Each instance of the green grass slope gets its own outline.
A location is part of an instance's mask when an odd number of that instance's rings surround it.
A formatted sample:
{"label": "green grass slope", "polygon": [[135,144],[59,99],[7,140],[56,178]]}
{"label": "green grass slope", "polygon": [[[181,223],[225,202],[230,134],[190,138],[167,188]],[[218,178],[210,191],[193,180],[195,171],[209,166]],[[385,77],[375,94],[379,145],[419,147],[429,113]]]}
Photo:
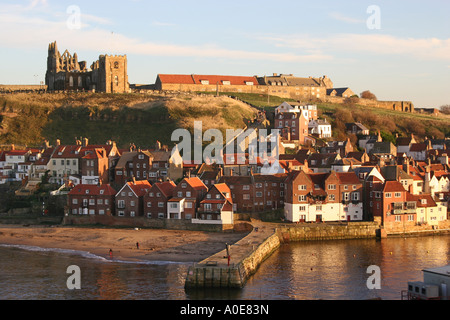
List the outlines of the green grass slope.
{"label": "green grass slope", "polygon": [[34,146],[42,145],[43,140],[46,139],[53,143],[59,138],[63,144],[71,144],[75,142],[75,138],[87,137],[92,144],[99,144],[111,139],[117,142],[119,146],[125,148],[131,143],[144,147],[151,147],[158,140],[165,144],[172,145],[171,136],[173,131],[178,128],[186,128],[192,132],[194,121],[202,121],[204,130],[215,127],[223,132],[228,128],[243,128],[247,121],[254,118],[256,110],[241,102],[225,97],[205,97],[190,95],[167,96],[163,95],[126,94],[120,95],[94,93],[68,94],[26,94],[4,95],[0,96],[0,144],[12,144]]}

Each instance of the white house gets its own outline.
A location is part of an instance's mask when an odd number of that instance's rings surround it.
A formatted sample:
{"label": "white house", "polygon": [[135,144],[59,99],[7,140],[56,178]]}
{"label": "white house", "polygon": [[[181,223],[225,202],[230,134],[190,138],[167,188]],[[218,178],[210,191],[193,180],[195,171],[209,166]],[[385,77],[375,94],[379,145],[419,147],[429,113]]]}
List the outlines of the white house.
{"label": "white house", "polygon": [[311,120],[309,123],[308,128],[309,130],[309,134],[313,135],[314,134],[318,135],[321,138],[327,138],[332,136],[332,131],[331,124],[326,121],[328,120],[324,119],[318,119],[316,120]]}

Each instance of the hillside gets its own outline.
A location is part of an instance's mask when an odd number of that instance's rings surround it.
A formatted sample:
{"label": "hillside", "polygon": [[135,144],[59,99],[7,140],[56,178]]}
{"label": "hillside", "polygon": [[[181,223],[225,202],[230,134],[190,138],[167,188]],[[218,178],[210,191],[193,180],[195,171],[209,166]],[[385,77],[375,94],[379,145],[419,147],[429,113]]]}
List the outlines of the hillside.
{"label": "hillside", "polygon": [[228,128],[243,128],[249,119],[253,119],[257,110],[244,103],[225,97],[185,95],[158,95],[124,94],[119,95],[86,93],[80,94],[72,94],[26,94],[0,95],[0,144],[12,144],[34,146],[40,146],[45,139],[53,143],[59,138],[63,144],[71,144],[75,142],[75,137],[87,137],[92,144],[103,143],[111,139],[117,142],[118,146],[125,148],[131,143],[144,147],[151,147],[158,140],[165,144],[171,145],[171,133],[178,128],[192,129],[194,120],[203,121],[203,129],[216,128],[224,132]]}
{"label": "hillside", "polygon": [[[332,124],[333,132],[333,137],[341,140],[347,137],[345,130],[345,123],[356,122],[362,122],[372,133],[376,133],[379,129],[384,139],[395,142],[396,135],[401,136],[405,136],[413,134],[420,139],[427,137],[441,138],[450,137],[450,116],[442,114],[438,117],[425,114],[415,113],[405,113],[391,110],[362,106],[356,103],[342,104],[323,103],[314,101],[310,104],[317,104],[320,118],[325,118]],[[269,112],[284,101],[295,103],[295,100],[282,98],[274,96],[267,97],[267,95],[242,93],[220,93],[224,95],[232,95],[254,106],[261,108]],[[351,139],[356,139],[356,137],[351,137]],[[303,103],[309,103],[304,100]]]}

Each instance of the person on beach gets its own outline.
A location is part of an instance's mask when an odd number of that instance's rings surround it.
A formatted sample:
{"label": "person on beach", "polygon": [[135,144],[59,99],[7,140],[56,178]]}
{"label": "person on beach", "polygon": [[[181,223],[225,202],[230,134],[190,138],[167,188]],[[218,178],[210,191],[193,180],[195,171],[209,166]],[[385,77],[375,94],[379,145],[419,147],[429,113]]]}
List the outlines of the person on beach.
{"label": "person on beach", "polygon": [[137,241],[136,246],[139,251],[139,242],[138,243]]}
{"label": "person on beach", "polygon": [[111,250],[110,248],[109,253],[111,259],[113,254],[112,252],[112,249]]}

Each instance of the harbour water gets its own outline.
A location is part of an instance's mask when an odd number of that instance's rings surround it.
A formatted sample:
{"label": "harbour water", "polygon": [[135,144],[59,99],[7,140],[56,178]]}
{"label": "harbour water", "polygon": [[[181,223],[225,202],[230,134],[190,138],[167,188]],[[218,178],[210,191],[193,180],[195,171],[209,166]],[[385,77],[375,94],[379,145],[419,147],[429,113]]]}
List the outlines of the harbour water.
{"label": "harbour water", "polygon": [[[385,300],[399,300],[407,282],[413,280],[422,280],[422,269],[448,265],[450,256],[450,236],[440,236],[393,238],[378,240],[348,240],[301,242],[285,244],[263,263],[256,274],[250,278],[245,287],[240,290],[205,290],[185,291],[184,282],[189,263],[147,262],[134,263],[122,261],[113,261],[86,253],[67,250],[53,250],[30,247],[0,245],[0,300],[190,300],[211,299],[258,300],[363,300],[377,298]],[[67,272],[67,268],[72,265],[79,266],[81,273],[81,290],[71,290],[67,289],[67,281],[71,274]],[[379,266],[381,274],[381,289],[369,289],[366,283],[371,274],[367,272],[369,266]]]}

